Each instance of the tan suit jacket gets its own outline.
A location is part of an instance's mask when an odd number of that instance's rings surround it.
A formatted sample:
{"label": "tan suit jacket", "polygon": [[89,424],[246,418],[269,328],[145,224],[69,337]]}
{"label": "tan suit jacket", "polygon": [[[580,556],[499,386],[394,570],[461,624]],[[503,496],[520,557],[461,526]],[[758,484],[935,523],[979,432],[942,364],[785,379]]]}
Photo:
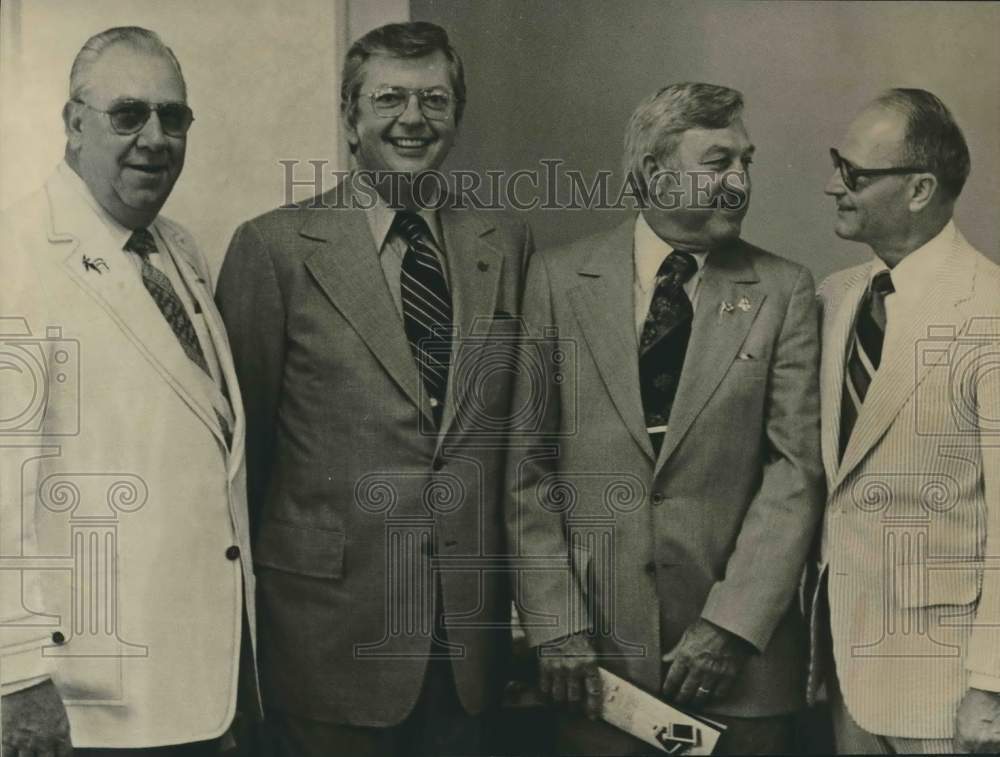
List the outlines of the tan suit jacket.
{"label": "tan suit jacket", "polygon": [[822,370],[823,456],[829,492],[824,531],[821,569],[827,575],[835,666],[847,707],[860,727],[879,735],[919,738],[951,738],[958,704],[970,684],[1000,690],[1000,442],[1000,348],[1000,269],[975,251],[956,229],[941,258],[926,297],[907,317],[896,338],[888,341],[842,460],[838,460],[842,391],[847,351],[858,306],[871,277],[872,262],[839,272],[824,281],[819,291],[823,312],[823,357]]}
{"label": "tan suit jacket", "polygon": [[[616,229],[537,256],[529,274],[524,311],[543,355],[538,371],[524,370],[514,405],[524,407],[532,396],[543,409],[538,433],[520,435],[521,454],[515,458],[513,503],[507,517],[513,549],[526,558],[517,593],[529,641],[537,646],[588,624],[603,666],[657,694],[662,682],[661,656],[675,646],[686,628],[700,616],[748,640],[756,649],[732,695],[709,709],[744,717],[792,712],[802,702],[806,648],[805,627],[792,598],[821,507],[818,411],[818,333],[811,277],[804,268],[739,241],[708,254],[683,371],[662,449],[655,458],[645,426],[640,392],[633,298],[633,219]],[[571,553],[575,581],[567,585],[565,569],[528,567]]]}
{"label": "tan suit jacket", "polygon": [[[234,420],[232,447],[228,449],[212,405],[219,388],[186,355],[125,253],[112,244],[106,224],[58,174],[38,193],[7,211],[2,218],[0,312],[5,318],[3,387],[2,552],[3,682],[7,684],[50,673],[66,702],[75,746],[136,747],[195,741],[217,737],[228,727],[235,710],[245,585],[247,614],[254,619],[254,578],[250,560],[243,449],[243,413],[224,328],[212,301],[207,265],[184,230],[161,216],[155,223],[181,276],[204,316],[228,391]],[[98,271],[83,264],[102,260]]]}

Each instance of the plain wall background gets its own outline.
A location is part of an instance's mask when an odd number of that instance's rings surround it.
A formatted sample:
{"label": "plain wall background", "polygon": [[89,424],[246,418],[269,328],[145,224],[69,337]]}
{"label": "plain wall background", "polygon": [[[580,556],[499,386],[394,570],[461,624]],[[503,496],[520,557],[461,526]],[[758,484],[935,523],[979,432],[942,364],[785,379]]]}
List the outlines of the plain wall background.
{"label": "plain wall background", "polygon": [[[0,208],[41,185],[62,157],[65,141],[60,109],[67,98],[69,70],[77,52],[90,35],[116,25],[139,25],[155,30],[176,53],[182,66],[196,120],[189,134],[185,168],[162,212],[189,228],[217,272],[236,224],[284,202],[284,173],[278,159],[329,160],[331,168],[343,167],[339,123],[339,72],[347,31],[345,3],[341,0],[297,0],[293,3],[262,0],[105,0],[82,2],[67,0],[3,0],[0,81]],[[311,178],[312,172],[306,164],[297,178]]]}
{"label": "plain wall background", "polygon": [[[840,240],[832,233],[833,201],[821,192],[832,170],[827,147],[836,146],[852,115],[879,91],[892,86],[922,87],[942,97],[963,128],[972,154],[973,170],[956,210],[957,222],[972,243],[1000,263],[1000,42],[1000,4],[945,3],[692,2],[640,0],[612,3],[601,0],[509,0],[475,3],[458,0],[411,0],[412,18],[437,22],[447,28],[466,63],[469,101],[459,138],[447,167],[485,170],[537,168],[541,159],[554,158],[589,175],[604,168],[617,171],[612,187],[619,182],[624,125],[640,99],[672,81],[703,80],[741,89],[747,101],[746,123],[758,150],[753,169],[753,200],[744,227],[744,238],[809,266],[818,280],[831,271],[868,259],[868,247]],[[529,216],[540,246],[561,243],[617,223],[623,212],[534,211]]]}

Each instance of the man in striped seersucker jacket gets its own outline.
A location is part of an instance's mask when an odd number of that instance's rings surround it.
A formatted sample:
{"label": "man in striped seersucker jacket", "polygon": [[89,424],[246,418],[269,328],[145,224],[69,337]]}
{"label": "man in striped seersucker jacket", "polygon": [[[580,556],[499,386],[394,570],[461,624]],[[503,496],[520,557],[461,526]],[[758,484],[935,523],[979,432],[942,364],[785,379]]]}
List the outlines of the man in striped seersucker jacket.
{"label": "man in striped seersucker jacket", "polygon": [[837,236],[869,244],[875,256],[870,262],[834,274],[821,285],[823,348],[821,379],[823,450],[829,495],[822,546],[821,580],[813,614],[816,658],[829,660],[826,677],[839,753],[996,751],[1000,745],[1000,373],[1000,269],[966,242],[952,220],[953,207],[969,172],[969,152],[961,131],[940,99],[921,89],[891,89],[856,117],[839,149],[831,150],[835,169],[825,191],[837,201]]}

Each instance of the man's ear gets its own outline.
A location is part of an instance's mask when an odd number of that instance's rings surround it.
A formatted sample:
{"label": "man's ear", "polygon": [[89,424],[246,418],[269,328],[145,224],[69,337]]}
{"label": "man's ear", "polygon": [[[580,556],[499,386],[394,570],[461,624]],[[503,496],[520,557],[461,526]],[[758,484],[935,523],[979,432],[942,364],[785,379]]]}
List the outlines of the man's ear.
{"label": "man's ear", "polygon": [[344,130],[345,138],[352,153],[355,151],[359,142],[359,138],[356,127],[356,118],[357,114],[353,111],[353,107],[347,110],[342,112],[341,124]]}
{"label": "man's ear", "polygon": [[77,149],[80,145],[82,138],[82,128],[83,106],[72,100],[68,100],[65,104],[62,111],[62,115],[64,123],[64,128],[68,143],[72,149]]}
{"label": "man's ear", "polygon": [[918,212],[927,206],[934,197],[938,189],[938,179],[933,173],[921,173],[911,178],[909,208],[911,212]]}

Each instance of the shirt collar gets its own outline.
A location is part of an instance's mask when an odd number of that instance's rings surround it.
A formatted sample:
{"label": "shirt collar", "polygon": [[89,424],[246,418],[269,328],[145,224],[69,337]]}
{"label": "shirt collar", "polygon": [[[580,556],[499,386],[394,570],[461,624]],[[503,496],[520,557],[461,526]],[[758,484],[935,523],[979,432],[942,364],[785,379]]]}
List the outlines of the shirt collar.
{"label": "shirt collar", "polygon": [[[891,276],[894,290],[907,299],[919,298],[934,282],[942,260],[949,250],[956,233],[955,224],[951,219],[937,235],[920,247],[905,256],[891,271]],[[883,260],[876,258],[869,275],[869,284],[878,272],[888,269]]]}
{"label": "shirt collar", "polygon": [[[387,205],[378,193],[373,188],[371,193],[375,198],[370,207],[365,210],[368,224],[380,255],[383,250],[397,212]],[[435,242],[439,249],[443,249],[442,235],[440,230],[438,214],[436,210],[421,208],[417,212],[427,223]],[[359,180],[367,183],[365,176],[361,174]]]}
{"label": "shirt collar", "polygon": [[[667,256],[675,250],[671,245],[657,236],[641,213],[636,218],[634,237],[634,255],[636,280],[642,290],[646,291],[653,286],[660,266]],[[706,251],[690,253],[697,263],[698,271],[695,275],[701,272],[709,253]]]}
{"label": "shirt collar", "polygon": [[[122,249],[134,231],[119,223],[99,204],[82,178],[64,160],[59,163],[56,172],[60,179],[75,192],[103,223],[117,249]],[[151,229],[154,225],[155,221],[149,225]]]}

